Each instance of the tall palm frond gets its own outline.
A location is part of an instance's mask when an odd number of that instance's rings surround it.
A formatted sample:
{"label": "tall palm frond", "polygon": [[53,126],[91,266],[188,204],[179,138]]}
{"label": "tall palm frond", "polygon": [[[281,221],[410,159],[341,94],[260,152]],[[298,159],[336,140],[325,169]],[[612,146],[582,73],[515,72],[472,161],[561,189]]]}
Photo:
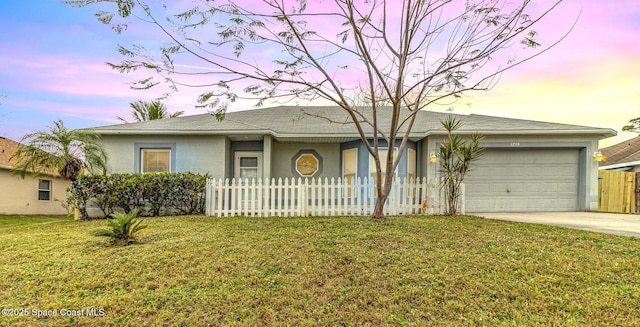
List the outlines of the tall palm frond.
{"label": "tall palm frond", "polygon": [[28,173],[35,176],[42,175],[53,175],[58,174],[62,177],[74,181],[85,169],[91,174],[106,174],[107,155],[99,140],[99,135],[90,132],[67,129],[62,121],[58,120],[46,131],[40,131],[27,134],[20,141],[21,145],[14,154],[10,157],[10,161],[14,162],[13,172],[23,177]]}
{"label": "tall palm frond", "polygon": [[[177,111],[173,113],[169,113],[166,106],[158,100],[154,100],[150,102],[140,100],[129,104],[132,109],[132,116],[135,122],[141,122],[145,121],[169,118],[173,118],[181,116],[184,114],[184,111]],[[129,122],[119,116],[116,118],[126,123]]]}

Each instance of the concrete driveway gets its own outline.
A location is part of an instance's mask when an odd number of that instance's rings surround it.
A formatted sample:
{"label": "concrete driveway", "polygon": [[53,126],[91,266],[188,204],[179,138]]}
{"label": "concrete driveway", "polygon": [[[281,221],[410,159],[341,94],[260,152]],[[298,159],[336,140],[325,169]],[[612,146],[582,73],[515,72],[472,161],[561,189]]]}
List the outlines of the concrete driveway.
{"label": "concrete driveway", "polygon": [[640,215],[587,212],[528,212],[526,213],[471,213],[473,215],[490,219],[504,220],[528,223],[544,224],[611,234],[626,236],[631,236],[640,237]]}

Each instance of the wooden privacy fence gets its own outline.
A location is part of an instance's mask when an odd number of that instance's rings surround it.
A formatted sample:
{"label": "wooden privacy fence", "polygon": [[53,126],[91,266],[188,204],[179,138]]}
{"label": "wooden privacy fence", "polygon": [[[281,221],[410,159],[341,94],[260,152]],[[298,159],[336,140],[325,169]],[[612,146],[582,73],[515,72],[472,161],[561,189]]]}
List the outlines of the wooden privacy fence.
{"label": "wooden privacy fence", "polygon": [[599,181],[598,185],[599,191],[599,211],[623,213],[631,213],[636,212],[636,173],[632,172],[626,172],[607,170],[600,170],[598,173]]}
{"label": "wooden privacy fence", "polygon": [[[260,217],[277,216],[338,216],[369,215],[373,213],[376,199],[376,192],[374,182],[366,178],[347,181],[343,179],[286,179],[249,180],[208,179],[206,190],[206,214],[210,216],[256,216]],[[444,212],[444,201],[440,201],[443,195],[438,184],[431,183],[424,179],[395,181],[385,206],[385,215],[409,215],[422,213],[437,214]],[[464,214],[464,194],[462,194],[459,205],[459,212]]]}

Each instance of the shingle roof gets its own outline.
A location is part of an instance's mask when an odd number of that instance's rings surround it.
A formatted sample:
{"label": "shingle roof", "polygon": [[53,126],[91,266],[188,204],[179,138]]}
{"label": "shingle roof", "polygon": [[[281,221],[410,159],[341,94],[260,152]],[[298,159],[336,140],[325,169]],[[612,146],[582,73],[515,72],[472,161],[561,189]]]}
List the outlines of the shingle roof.
{"label": "shingle roof", "polygon": [[8,160],[17,150],[20,145],[20,143],[14,141],[0,136],[0,166],[8,167],[12,167],[14,165]]}
{"label": "shingle roof", "polygon": [[640,161],[640,136],[639,136],[632,139],[601,149],[601,151],[605,158],[599,164],[600,167],[606,166],[617,165],[623,165],[626,163],[630,163],[630,165],[637,165],[637,163],[633,163]]}
{"label": "shingle roof", "polygon": [[[0,169],[13,169],[17,163],[15,160],[11,161],[9,159],[18,149],[18,148],[24,144],[8,139],[4,137],[0,136]],[[52,174],[48,173],[46,169],[43,168],[39,174],[48,175],[54,175],[58,176],[58,173]],[[30,172],[32,170],[27,170]]]}
{"label": "shingle roof", "polygon": [[[100,134],[204,134],[227,135],[270,134],[277,138],[306,137],[359,137],[353,123],[349,122],[347,113],[338,107],[328,106],[282,106],[277,107],[234,112],[227,113],[224,120],[219,123],[213,115],[205,114],[135,123],[114,125],[91,128],[89,129]],[[473,115],[456,115],[465,121],[459,132],[480,132],[484,134],[574,134],[598,134],[602,138],[615,135],[615,131],[608,129],[574,125],[487,116],[471,114]],[[452,113],[446,112],[422,111],[417,115],[411,135],[412,138],[422,138],[430,134],[442,133],[441,120]],[[388,124],[391,118],[390,110],[387,106],[379,111],[378,119],[381,124]],[[371,117],[371,109],[363,109],[363,115]],[[372,135],[372,129],[368,126],[365,130],[366,135]],[[319,117],[330,117],[330,120]]]}

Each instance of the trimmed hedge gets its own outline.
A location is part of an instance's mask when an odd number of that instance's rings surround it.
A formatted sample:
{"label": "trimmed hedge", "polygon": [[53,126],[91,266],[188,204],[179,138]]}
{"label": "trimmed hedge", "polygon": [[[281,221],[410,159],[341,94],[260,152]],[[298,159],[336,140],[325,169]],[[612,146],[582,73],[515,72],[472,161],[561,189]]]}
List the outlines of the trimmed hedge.
{"label": "trimmed hedge", "polygon": [[104,216],[110,216],[113,212],[122,211],[128,213],[137,208],[140,216],[158,216],[168,214],[174,215],[203,214],[205,207],[206,182],[208,175],[202,175],[190,173],[154,173],[152,174],[115,174],[104,176],[82,176],[72,183],[67,191],[68,195],[67,202],[70,208],[78,207],[83,218],[89,218],[88,206],[94,205],[100,209]]}

